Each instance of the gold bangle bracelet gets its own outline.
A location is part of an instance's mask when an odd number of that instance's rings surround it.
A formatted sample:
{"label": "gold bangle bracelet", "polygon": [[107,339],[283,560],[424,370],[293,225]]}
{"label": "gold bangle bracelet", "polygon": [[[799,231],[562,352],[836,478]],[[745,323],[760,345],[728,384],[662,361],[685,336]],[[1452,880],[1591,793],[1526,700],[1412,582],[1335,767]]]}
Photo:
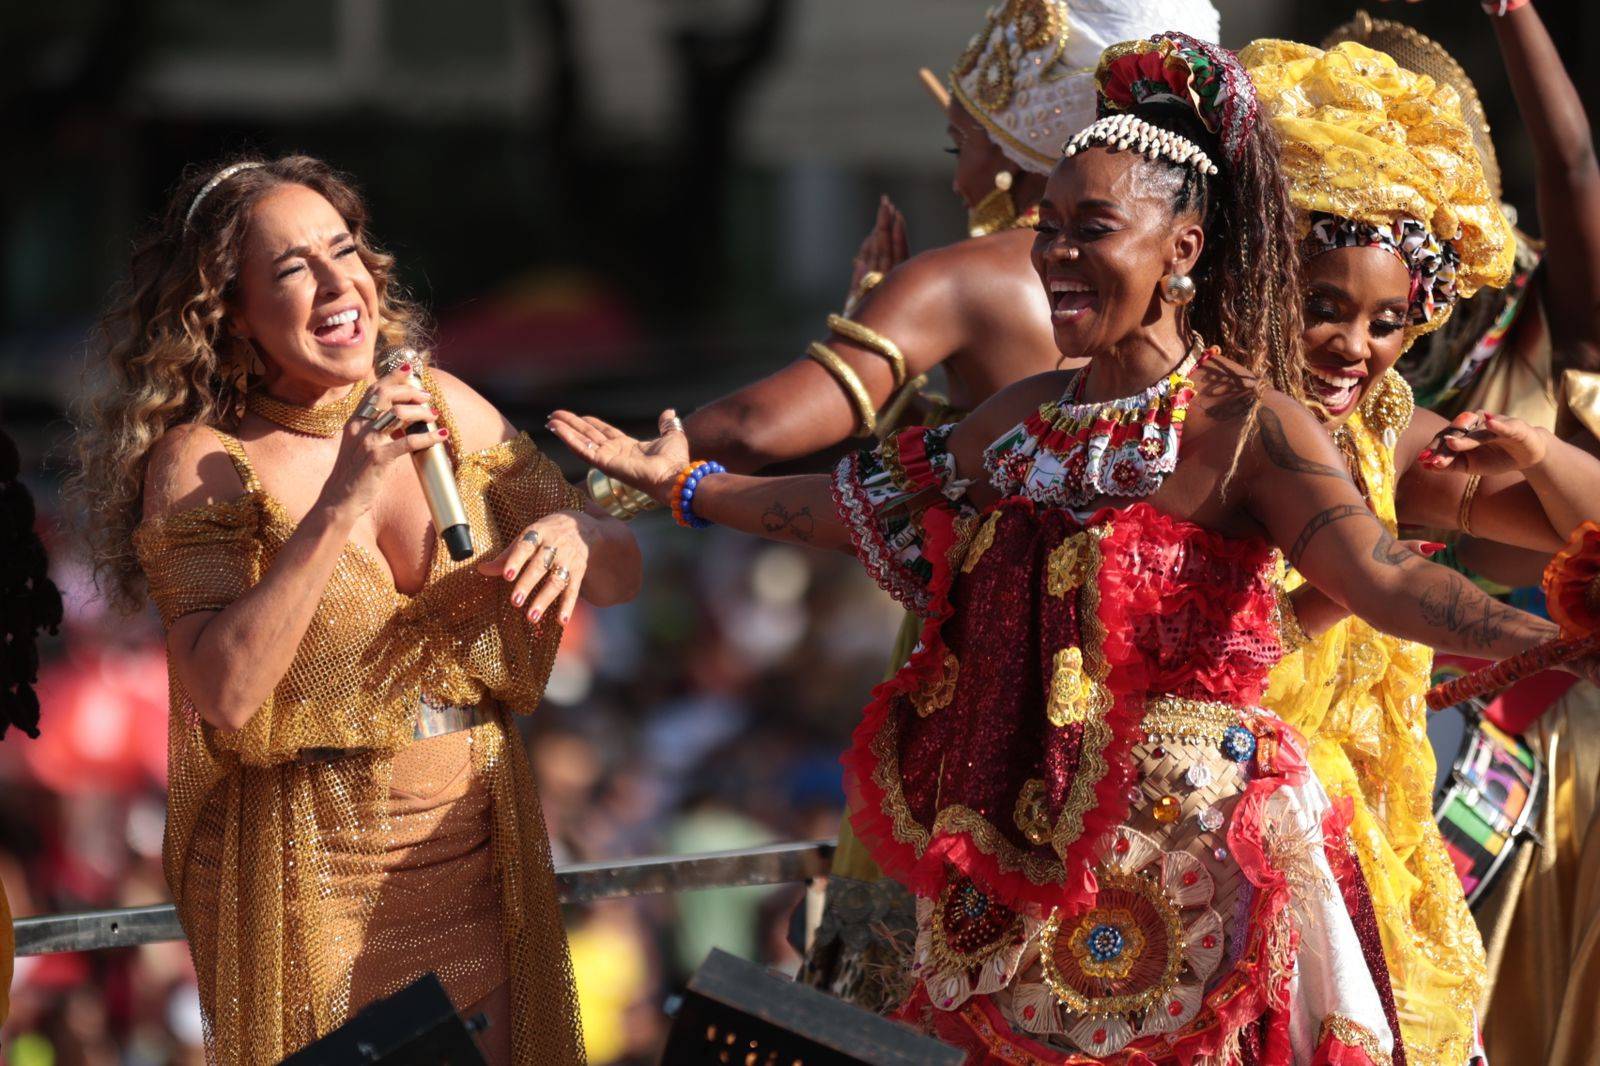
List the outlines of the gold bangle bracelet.
{"label": "gold bangle bracelet", "polygon": [[854,369],[847,364],[831,348],[820,342],[812,342],[808,347],[806,354],[833,375],[857,410],[860,427],[856,435],[860,437],[867,437],[874,434],[877,422],[876,412],[869,393]]}
{"label": "gold bangle bracelet", "polygon": [[905,356],[895,343],[875,330],[840,315],[830,314],[827,320],[828,328],[833,332],[881,356],[891,364],[894,380],[894,387],[899,388],[905,383],[908,374]]}
{"label": "gold bangle bracelet", "polygon": [[1468,477],[1459,506],[1457,520],[1458,530],[1471,536],[1472,532],[1470,525],[1470,512],[1483,476],[1474,473]]}

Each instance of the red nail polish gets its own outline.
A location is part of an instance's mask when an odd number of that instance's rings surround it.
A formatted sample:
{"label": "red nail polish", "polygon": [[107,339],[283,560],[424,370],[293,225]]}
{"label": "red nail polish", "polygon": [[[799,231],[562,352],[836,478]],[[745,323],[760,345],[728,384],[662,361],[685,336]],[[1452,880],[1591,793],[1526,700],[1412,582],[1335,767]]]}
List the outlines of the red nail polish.
{"label": "red nail polish", "polygon": [[565,626],[569,623],[570,619],[570,615],[564,614],[561,615],[559,620],[561,625]]}
{"label": "red nail polish", "polygon": [[505,570],[504,575],[507,580],[513,580],[516,574],[515,570],[509,568]]}
{"label": "red nail polish", "polygon": [[1418,456],[1418,461],[1425,462],[1433,457],[1433,453],[1432,449],[1424,449]]}
{"label": "red nail polish", "polygon": [[512,601],[514,605],[520,607],[526,598],[525,593],[518,591],[513,594]]}
{"label": "red nail polish", "polygon": [[1425,554],[1432,554],[1442,549],[1446,546],[1443,542],[1424,542],[1421,547]]}
{"label": "red nail polish", "polygon": [[529,622],[537,623],[540,619],[542,612],[537,610],[533,610],[528,613]]}
{"label": "red nail polish", "polygon": [[449,435],[449,430],[446,428],[440,428],[438,431],[438,436],[441,438],[447,438]]}

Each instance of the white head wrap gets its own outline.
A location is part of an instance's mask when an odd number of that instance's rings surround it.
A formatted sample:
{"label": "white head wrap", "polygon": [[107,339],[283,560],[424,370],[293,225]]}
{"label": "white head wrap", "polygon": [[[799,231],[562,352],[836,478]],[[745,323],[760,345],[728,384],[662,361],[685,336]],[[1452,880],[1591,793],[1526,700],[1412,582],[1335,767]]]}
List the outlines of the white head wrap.
{"label": "white head wrap", "polygon": [[1025,170],[1045,174],[1059,161],[1064,142],[1095,119],[1095,70],[1102,51],[1111,44],[1174,29],[1213,44],[1219,36],[1219,14],[1209,0],[1074,0],[1070,5],[1064,0],[1006,0],[990,9],[984,28],[975,36],[951,74],[952,95],[982,124],[1007,157]]}

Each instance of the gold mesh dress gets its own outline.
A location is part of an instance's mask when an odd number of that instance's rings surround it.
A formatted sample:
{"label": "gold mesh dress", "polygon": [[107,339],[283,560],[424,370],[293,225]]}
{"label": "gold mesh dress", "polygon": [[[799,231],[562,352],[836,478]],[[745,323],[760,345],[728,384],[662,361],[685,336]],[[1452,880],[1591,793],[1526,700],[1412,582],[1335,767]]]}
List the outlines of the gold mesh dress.
{"label": "gold mesh dress", "polygon": [[[536,709],[561,637],[553,617],[532,628],[496,582],[436,551],[423,589],[414,598],[399,593],[382,563],[355,544],[346,544],[287,675],[242,730],[228,734],[205,723],[172,673],[165,871],[196,966],[211,1062],[272,1063],[337,1026],[366,1003],[434,970],[458,1007],[487,1011],[493,1024],[483,1040],[492,1061],[562,1065],[584,1061],[576,998],[541,808],[510,715]],[[281,505],[262,489],[238,440],[218,433],[246,485],[244,495],[145,522],[134,540],[165,626],[190,612],[225,608],[261,578],[296,527]],[[495,552],[528,523],[552,511],[580,506],[581,497],[525,436],[454,458],[462,500],[482,545]],[[479,725],[415,740],[423,697],[433,706],[479,707]]]}

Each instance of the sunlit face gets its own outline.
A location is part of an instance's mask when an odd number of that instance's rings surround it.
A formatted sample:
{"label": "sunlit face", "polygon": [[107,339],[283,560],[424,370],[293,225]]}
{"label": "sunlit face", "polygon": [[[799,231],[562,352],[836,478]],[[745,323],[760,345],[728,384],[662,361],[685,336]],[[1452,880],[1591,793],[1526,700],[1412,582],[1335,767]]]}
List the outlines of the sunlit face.
{"label": "sunlit face", "polygon": [[1302,269],[1305,297],[1303,344],[1308,365],[1307,382],[1308,396],[1325,410],[1328,425],[1341,425],[1385,372],[1393,366],[1401,354],[1410,295],[1410,274],[1398,257],[1384,248],[1352,247],[1322,252],[1308,261]]}
{"label": "sunlit face", "polygon": [[952,99],[947,108],[947,132],[954,147],[947,149],[956,155],[956,166],[951,187],[970,209],[975,207],[996,188],[994,178],[1002,170],[1013,170],[1014,166],[994,143],[982,125],[956,100]]}
{"label": "sunlit face", "polygon": [[328,389],[361,381],[370,374],[373,365],[378,305],[375,282],[361,258],[345,220],[326,198],[305,186],[294,184],[274,187],[252,206],[229,326],[236,335],[254,342],[267,362],[269,381],[280,377]]}
{"label": "sunlit face", "polygon": [[1171,180],[1131,153],[1091,148],[1059,162],[1048,178],[1032,253],[1033,264],[1047,288],[1056,345],[1065,357],[1091,356],[1107,350],[1160,317],[1159,281],[1173,268],[1188,273],[1201,251],[1204,234],[1194,214],[1174,217]]}

